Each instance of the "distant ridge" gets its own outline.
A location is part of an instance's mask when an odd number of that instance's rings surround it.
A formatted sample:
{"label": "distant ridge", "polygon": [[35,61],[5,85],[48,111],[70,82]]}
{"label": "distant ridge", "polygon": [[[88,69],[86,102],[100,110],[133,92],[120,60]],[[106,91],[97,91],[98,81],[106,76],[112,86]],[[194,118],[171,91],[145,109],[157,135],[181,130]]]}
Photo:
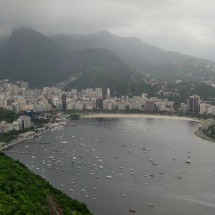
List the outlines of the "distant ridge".
{"label": "distant ridge", "polygon": [[111,52],[106,49],[85,49],[83,50],[77,51],[70,54],[62,61],[58,70],[59,72],[63,72],[63,74],[79,74],[78,79],[67,86],[68,90],[72,88],[82,89],[89,88],[101,87],[104,89],[111,87],[112,95],[119,95],[122,93],[128,93],[128,87],[130,81],[135,82],[139,82],[139,75],[131,70],[117,55]]}
{"label": "distant ridge", "polygon": [[[89,49],[78,51],[69,51],[59,44],[58,44],[50,38],[30,28],[20,28],[15,30],[14,30],[10,36],[0,48],[0,72],[1,78],[7,78],[11,80],[24,80],[29,81],[31,86],[35,87],[48,86],[69,79],[74,76],[79,77],[81,83],[85,79],[84,87],[88,86],[107,87],[108,83],[113,79],[122,80],[133,80],[135,75],[129,67],[114,53],[103,48],[101,49]],[[109,82],[102,81],[104,75]]]}
{"label": "distant ridge", "polygon": [[[179,79],[187,81],[199,81],[211,79],[215,80],[215,63],[207,60],[192,57],[175,52],[169,52],[147,44],[136,38],[124,38],[114,35],[107,31],[103,31],[97,34],[68,36],[62,35],[48,37],[43,34],[32,29],[23,27],[13,31],[10,36],[0,39],[0,77],[12,80],[24,80],[29,82],[31,87],[39,87],[52,85],[62,81],[68,81],[68,89],[74,87],[78,88],[83,87],[100,87],[105,88],[111,86],[115,95],[128,92],[128,86],[130,82],[137,83],[143,87],[140,83],[143,79],[142,74],[148,74],[152,77],[163,80],[175,80]],[[70,83],[69,84],[69,80],[74,80]]]}
{"label": "distant ridge", "polygon": [[[30,82],[33,86],[37,86],[37,84],[43,85],[47,81],[51,71],[53,71],[57,65],[57,62],[60,56],[60,54],[55,44],[52,40],[40,33],[32,29],[28,28],[18,28],[20,29],[14,30],[6,42],[1,48],[0,53],[0,74],[2,78],[8,78],[11,80],[25,80]],[[46,84],[50,84],[52,82],[50,81]]]}
{"label": "distant ridge", "polygon": [[199,80],[213,78],[215,77],[215,63],[211,61],[193,57],[176,52],[169,51],[165,51],[161,49],[154,46],[149,45],[145,43],[139,39],[135,38],[124,38],[114,35],[107,31],[102,31],[97,34],[73,36],[68,36],[62,35],[53,37],[56,43],[70,51],[80,50],[88,48],[105,48],[115,53],[126,63],[134,70],[140,73],[148,73],[153,76],[159,79],[170,80],[182,79],[183,80]]}

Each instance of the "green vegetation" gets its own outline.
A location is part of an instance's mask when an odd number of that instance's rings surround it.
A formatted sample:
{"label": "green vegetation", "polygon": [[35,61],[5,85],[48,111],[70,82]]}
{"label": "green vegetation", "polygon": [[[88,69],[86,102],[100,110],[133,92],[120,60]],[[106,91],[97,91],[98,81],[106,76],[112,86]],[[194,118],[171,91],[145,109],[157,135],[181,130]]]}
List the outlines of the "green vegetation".
{"label": "green vegetation", "polygon": [[141,96],[142,93],[147,93],[148,95],[148,97],[152,97],[157,96],[157,91],[158,93],[159,89],[157,85],[153,86],[152,86],[149,84],[144,83],[144,81],[140,82],[131,82],[130,87],[130,92],[132,96]]}
{"label": "green vegetation", "polygon": [[51,120],[46,118],[45,118],[31,117],[31,121],[32,121],[35,127],[42,127],[44,123],[45,124],[47,123]]}
{"label": "green vegetation", "polygon": [[178,84],[177,84],[173,82],[168,82],[166,86],[164,91],[167,92],[171,92],[171,95],[169,96],[165,96],[159,95],[159,98],[166,98],[170,100],[175,102],[175,107],[178,108],[179,108],[180,103],[186,103],[186,101],[191,95],[195,94],[199,95],[202,100],[205,101],[211,101],[211,104],[215,104],[214,96],[215,94],[215,88],[204,83],[198,82],[199,83],[191,82],[182,82]]}
{"label": "green vegetation", "polygon": [[10,123],[14,121],[18,118],[18,116],[15,112],[2,108],[0,108],[0,122],[3,121],[9,122]]}
{"label": "green vegetation", "polygon": [[[50,84],[56,83],[56,76],[51,73],[56,69],[61,57],[61,49],[54,44],[51,40],[42,34],[31,29],[25,28],[14,30],[2,48],[0,52],[0,73],[2,78],[8,78],[12,80],[21,80],[27,81],[33,86],[42,86],[46,84]],[[59,74],[57,78],[60,78]]]}
{"label": "green vegetation", "polygon": [[124,78],[131,80],[132,72],[129,66],[124,63],[117,55],[112,52],[105,49],[86,49],[79,51],[69,51],[54,42],[53,40],[38,32],[28,28],[22,28],[13,31],[11,35],[2,47],[0,47],[0,74],[2,78],[7,78],[15,80],[19,80],[21,79],[29,82],[32,87],[38,87],[50,85],[58,83],[61,81],[68,81],[72,77],[80,77],[80,84],[84,85],[86,78],[86,84],[89,88],[91,83],[93,83],[95,88],[99,84],[97,87],[108,87],[103,85],[107,79],[117,78],[120,80]]}
{"label": "green vegetation", "polygon": [[214,140],[215,140],[215,124],[208,126],[204,128],[203,126],[202,129],[203,134],[204,134],[208,137]]}
{"label": "green vegetation", "polygon": [[[70,78],[79,77],[69,87],[75,87],[79,86],[80,88],[93,87],[111,88],[112,92],[121,90],[121,95],[127,95],[128,86],[128,82],[136,81],[142,80],[135,77],[139,74],[150,74],[151,76],[160,80],[175,80],[180,79],[186,81],[197,81],[207,80],[214,77],[214,72],[215,64],[206,60],[195,58],[177,53],[173,52],[168,52],[146,44],[138,39],[133,38],[131,39],[121,38],[107,32],[100,34],[88,36],[73,37],[69,38],[62,36],[57,36],[50,38],[30,28],[21,28],[13,31],[10,36],[0,41],[0,71],[1,78],[7,78],[15,80],[24,80],[29,82],[32,87],[40,87],[55,84],[64,81],[68,83]],[[124,86],[119,80],[126,81]],[[116,89],[119,84],[122,89]],[[127,90],[122,91],[125,85]],[[210,68],[205,67],[209,64]],[[140,90],[135,89],[135,92]]]}
{"label": "green vegetation", "polygon": [[[211,69],[215,68],[215,64],[210,62],[211,68],[207,69],[205,65],[208,65],[208,61],[179,54],[180,53],[166,52],[146,44],[136,39],[123,39],[106,32],[105,34],[99,34],[95,37],[85,38],[85,37],[66,39],[59,38],[54,40],[32,29],[26,28],[22,28],[13,31],[10,37],[4,40],[4,45],[0,46],[0,73],[1,77],[16,80],[22,79],[29,82],[32,87],[37,87],[46,86],[58,83],[62,80],[67,85],[65,89],[69,90],[72,88],[83,89],[100,87],[104,89],[110,88],[112,96],[131,95],[140,95],[144,92],[151,96],[157,96],[159,90],[174,92],[178,89],[180,96],[172,95],[177,107],[180,102],[184,102],[187,97],[195,93],[206,99],[213,98],[214,89],[209,87],[205,84],[196,84],[194,89],[190,83],[184,83],[187,81],[197,82],[207,80],[207,77],[214,77],[214,73]],[[146,84],[141,74],[149,74],[161,80],[173,80],[178,79],[185,80],[180,84],[169,83],[166,89],[161,86],[154,84]]]}
{"label": "green vegetation", "polygon": [[84,50],[76,52],[71,53],[66,60],[62,62],[60,69],[63,73],[78,74],[78,79],[72,82],[66,86],[65,90],[70,90],[71,88],[75,88],[79,90],[89,88],[94,88],[101,87],[104,91],[107,88],[111,88],[112,94],[118,96],[123,95],[127,95],[128,91],[129,81],[134,79],[137,80],[137,74],[132,72],[130,68],[117,56],[113,53],[107,50],[103,49],[87,49],[89,50]]}
{"label": "green vegetation", "polygon": [[65,194],[58,190],[54,188],[47,182],[39,176],[34,174],[27,169],[24,165],[17,161],[15,161],[0,152],[0,210],[0,214],[5,215],[22,215],[26,214],[31,215],[49,215],[52,209],[47,202],[53,201],[56,206],[60,208],[64,215],[89,215],[91,214],[87,208],[86,205],[70,198]]}
{"label": "green vegetation", "polygon": [[35,129],[32,127],[24,129],[18,131],[16,130],[8,131],[10,132],[0,134],[0,142],[4,142],[7,143],[13,140],[14,139],[16,139],[19,134],[29,131],[33,131]]}
{"label": "green vegetation", "polygon": [[79,120],[80,119],[80,115],[76,113],[74,113],[70,115],[70,119],[73,120]]}
{"label": "green vegetation", "polygon": [[186,81],[188,80],[195,81],[206,80],[210,77],[214,79],[214,71],[215,64],[206,60],[200,59],[174,52],[165,51],[145,43],[137,38],[122,38],[105,31],[97,34],[89,35],[82,35],[81,37],[73,36],[68,37],[66,36],[56,36],[55,41],[60,45],[71,51],[84,49],[91,48],[105,48],[115,53],[127,64],[135,71],[142,73],[149,74],[153,77],[160,80],[178,80],[178,79]]}

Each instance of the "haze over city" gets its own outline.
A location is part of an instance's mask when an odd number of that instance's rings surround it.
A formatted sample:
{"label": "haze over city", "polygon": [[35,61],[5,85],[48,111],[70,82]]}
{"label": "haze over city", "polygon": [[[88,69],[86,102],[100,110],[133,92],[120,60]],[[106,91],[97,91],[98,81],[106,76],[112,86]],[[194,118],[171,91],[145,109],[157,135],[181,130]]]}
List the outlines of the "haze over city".
{"label": "haze over city", "polygon": [[103,30],[107,30],[117,35],[124,37],[137,37],[149,44],[159,47],[163,49],[181,52],[192,56],[215,60],[215,29],[214,24],[215,14],[214,16],[215,4],[213,0],[200,0],[196,1],[192,0],[183,1],[175,0],[160,0],[156,1],[144,0],[135,0],[131,1],[123,0],[97,0],[87,1],[81,0],[77,1],[71,0],[43,0],[33,1],[25,0],[21,1],[17,0],[0,0],[0,37],[10,34],[11,29],[22,26],[33,28],[48,35],[57,34],[87,34],[96,33]]}

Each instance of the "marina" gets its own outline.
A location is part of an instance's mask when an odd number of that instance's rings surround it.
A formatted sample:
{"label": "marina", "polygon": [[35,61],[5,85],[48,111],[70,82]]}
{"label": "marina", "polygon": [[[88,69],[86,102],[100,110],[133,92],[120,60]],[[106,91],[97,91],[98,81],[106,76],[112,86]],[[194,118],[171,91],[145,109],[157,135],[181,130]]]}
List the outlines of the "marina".
{"label": "marina", "polygon": [[[173,213],[177,215],[187,215],[191,213],[197,215],[207,214],[212,215],[215,209],[214,185],[215,169],[215,163],[214,159],[215,145],[209,142],[203,140],[194,135],[195,129],[199,126],[198,122],[181,121],[177,120],[151,119],[82,119],[77,122],[76,126],[69,126],[62,129],[56,129],[41,136],[23,142],[12,147],[4,152],[10,156],[26,165],[29,169],[45,178],[54,186],[66,193],[70,196],[86,203],[94,215],[125,214],[134,213],[138,215],[145,214],[158,215],[172,215]],[[41,143],[51,143],[49,144],[39,144]]]}

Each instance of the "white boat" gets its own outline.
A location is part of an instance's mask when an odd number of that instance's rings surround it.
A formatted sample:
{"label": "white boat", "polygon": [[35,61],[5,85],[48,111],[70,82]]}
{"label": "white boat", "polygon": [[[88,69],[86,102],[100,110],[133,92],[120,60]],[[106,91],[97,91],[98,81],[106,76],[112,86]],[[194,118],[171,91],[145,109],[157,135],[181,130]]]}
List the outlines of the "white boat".
{"label": "white boat", "polygon": [[107,179],[112,179],[112,176],[106,176]]}
{"label": "white boat", "polygon": [[150,207],[154,207],[155,206],[151,203],[148,203],[149,208]]}
{"label": "white boat", "polygon": [[69,143],[67,141],[63,141],[60,143],[64,144]]}

